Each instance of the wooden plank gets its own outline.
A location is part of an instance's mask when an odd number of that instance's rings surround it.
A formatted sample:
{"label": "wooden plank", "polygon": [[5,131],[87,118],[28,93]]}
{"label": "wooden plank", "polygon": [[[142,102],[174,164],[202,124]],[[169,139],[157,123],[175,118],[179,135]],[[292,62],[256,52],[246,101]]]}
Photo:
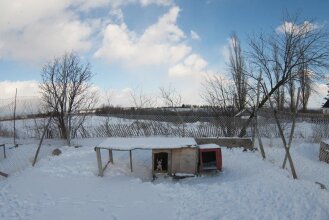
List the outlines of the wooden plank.
{"label": "wooden plank", "polygon": [[9,175],[6,173],[0,171],[0,175],[7,178]]}
{"label": "wooden plank", "polygon": [[103,176],[103,171],[104,171],[102,167],[102,163],[101,159],[100,148],[96,147],[95,148],[97,161],[99,173],[98,176]]}
{"label": "wooden plank", "polygon": [[6,153],[5,144],[1,144],[0,147],[3,147],[3,153],[5,159],[6,157]]}
{"label": "wooden plank", "polygon": [[197,148],[181,148],[179,149],[172,149],[172,173],[181,173],[196,174],[197,166]]}
{"label": "wooden plank", "polygon": [[152,176],[154,177],[155,173],[154,170],[155,172],[154,161],[154,150],[152,150]]}
{"label": "wooden plank", "polygon": [[113,164],[114,163],[113,158],[113,153],[112,149],[109,149],[109,161]]}
{"label": "wooden plank", "polygon": [[[44,129],[40,140],[39,143],[37,150],[35,154],[34,159],[32,165],[33,166],[35,166],[38,156],[39,152],[41,148],[41,146],[47,131],[49,127],[54,113],[52,113],[48,120],[47,124],[46,125],[43,129]],[[56,103],[56,108],[57,106],[57,101]]]}
{"label": "wooden plank", "polygon": [[133,173],[132,159],[132,150],[129,150],[130,162],[131,173],[132,171]]}

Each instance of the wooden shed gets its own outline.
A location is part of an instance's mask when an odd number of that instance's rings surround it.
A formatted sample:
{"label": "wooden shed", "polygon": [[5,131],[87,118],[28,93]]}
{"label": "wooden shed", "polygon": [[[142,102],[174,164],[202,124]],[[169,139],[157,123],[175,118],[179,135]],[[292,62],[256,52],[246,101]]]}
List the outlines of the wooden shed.
{"label": "wooden shed", "polygon": [[[99,172],[98,176],[103,176],[104,171],[110,163],[114,163],[113,155],[112,151],[129,151],[130,168],[133,172],[133,151],[138,149],[145,150],[152,150],[152,173],[154,177],[157,174],[167,174],[171,175],[182,174],[197,174],[198,168],[198,149],[195,140],[192,138],[164,137],[146,137],[124,138],[116,138],[107,138],[95,148]],[[108,160],[105,166],[103,166],[101,152],[101,151],[108,150]]]}

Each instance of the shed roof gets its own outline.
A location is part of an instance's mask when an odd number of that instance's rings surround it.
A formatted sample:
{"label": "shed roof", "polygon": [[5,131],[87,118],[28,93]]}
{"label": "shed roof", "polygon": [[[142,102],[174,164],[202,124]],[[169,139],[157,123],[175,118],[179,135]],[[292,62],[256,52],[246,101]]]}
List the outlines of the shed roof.
{"label": "shed roof", "polygon": [[201,149],[213,149],[222,148],[218,145],[216,144],[202,144],[197,146]]}
{"label": "shed roof", "polygon": [[134,137],[126,138],[128,137],[123,138],[117,137],[106,138],[102,143],[100,143],[97,147],[112,149],[115,150],[122,150],[145,149],[168,149],[168,148],[172,149],[186,147],[188,146],[192,147],[196,147],[197,143],[195,142],[194,138],[190,138],[168,137]]}

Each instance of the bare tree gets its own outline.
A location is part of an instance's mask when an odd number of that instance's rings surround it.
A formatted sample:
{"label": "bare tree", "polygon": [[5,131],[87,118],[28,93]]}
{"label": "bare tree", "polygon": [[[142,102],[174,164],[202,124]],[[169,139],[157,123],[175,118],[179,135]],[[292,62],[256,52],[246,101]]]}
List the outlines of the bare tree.
{"label": "bare tree", "polygon": [[312,92],[312,74],[308,69],[307,64],[303,64],[300,66],[299,73],[299,81],[301,97],[302,110],[305,112],[307,109],[308,102]]}
{"label": "bare tree", "polygon": [[222,76],[216,75],[210,75],[206,76],[202,85],[203,91],[202,89],[201,97],[211,108],[213,111],[219,115],[233,116],[235,112],[234,111],[234,107],[233,109],[235,99],[234,95],[235,93],[234,86],[233,82],[223,78]]}
{"label": "bare tree", "polygon": [[[281,111],[284,109],[285,97],[285,89],[284,87],[280,87],[274,92],[273,97],[275,101],[276,107],[277,110]],[[273,71],[274,71],[274,79],[276,85],[280,80],[280,70],[278,52],[278,47],[277,45],[273,45],[273,55],[275,63]]]}
{"label": "bare tree", "polygon": [[174,111],[179,119],[180,125],[182,125],[181,131],[182,136],[184,137],[186,136],[185,127],[185,122],[183,117],[177,109],[177,107],[183,106],[182,105],[182,98],[180,94],[171,86],[167,87],[160,87],[161,99],[162,99],[164,104],[166,107],[170,107],[172,111]]}
{"label": "bare tree", "polygon": [[145,94],[142,88],[136,88],[130,92],[130,97],[133,104],[135,108],[139,109],[144,108],[151,108],[155,106],[157,101],[155,97],[151,95]]}
{"label": "bare tree", "polygon": [[229,58],[230,62],[229,63],[230,71],[235,87],[235,106],[239,112],[244,109],[245,109],[247,101],[247,74],[246,74],[244,58],[242,54],[241,44],[238,37],[235,32],[233,33],[230,38],[230,51]]}
{"label": "bare tree", "polygon": [[160,89],[161,97],[163,101],[165,106],[174,108],[175,107],[180,107],[182,104],[182,99],[181,95],[177,93],[175,89],[172,87],[170,86],[166,88],[164,87],[160,87]]}
{"label": "bare tree", "polygon": [[295,79],[291,77],[290,78],[288,81],[287,85],[287,89],[289,96],[289,98],[288,105],[291,113],[295,111],[295,100],[296,84],[295,86],[297,79]]}
{"label": "bare tree", "polygon": [[48,63],[43,67],[41,75],[42,79],[40,86],[43,104],[47,111],[53,113],[54,122],[58,128],[61,138],[70,140],[71,134],[75,135],[78,130],[82,125],[85,119],[86,115],[76,115],[82,110],[89,110],[95,106],[97,99],[96,93],[92,91],[90,81],[93,75],[89,63],[85,63],[81,61],[77,54],[70,52],[72,53],[67,53],[60,57],[54,59]]}
{"label": "bare tree", "polygon": [[[276,92],[288,84],[289,82],[298,80],[299,74],[298,68],[299,69],[301,65],[307,65],[308,69],[314,73],[316,77],[321,77],[329,67],[329,34],[324,28],[316,26],[314,23],[306,21],[301,22],[296,18],[287,22],[285,19],[283,25],[267,36],[262,34],[251,40],[250,44],[251,50],[249,54],[250,60],[254,64],[255,68],[260,69],[263,73],[263,84],[266,84],[269,91],[260,101],[257,108],[262,108],[268,100]],[[240,133],[240,136],[244,136],[246,132],[246,128],[255,114],[251,114],[249,119]],[[277,59],[274,56],[273,48],[277,48]],[[276,81],[276,74],[278,74],[278,81]],[[254,77],[256,80],[257,76]]]}
{"label": "bare tree", "polygon": [[212,111],[216,116],[215,124],[222,132],[224,136],[228,137],[236,135],[236,131],[238,128],[235,123],[234,116],[236,112],[234,108],[235,96],[234,82],[226,79],[218,75],[212,75],[206,77],[204,83],[202,84],[203,90],[201,94],[202,99],[209,105]]}

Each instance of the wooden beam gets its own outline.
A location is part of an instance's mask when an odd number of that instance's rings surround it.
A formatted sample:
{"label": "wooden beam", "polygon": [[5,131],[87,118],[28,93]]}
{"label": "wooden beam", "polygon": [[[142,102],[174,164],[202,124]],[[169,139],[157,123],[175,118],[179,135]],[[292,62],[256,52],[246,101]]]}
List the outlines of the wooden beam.
{"label": "wooden beam", "polygon": [[113,153],[112,149],[109,149],[109,161],[113,164],[114,163],[113,158]]}
{"label": "wooden beam", "polygon": [[154,169],[155,171],[154,162],[154,153],[152,149],[152,175],[154,179],[155,175],[154,177],[155,174]]}
{"label": "wooden beam", "polygon": [[0,176],[6,177],[10,176],[9,175],[0,171]]}
{"label": "wooden beam", "polygon": [[53,112],[52,114],[49,118],[47,123],[44,127],[43,129],[44,129],[40,140],[39,143],[37,150],[35,154],[34,159],[32,165],[33,166],[35,166],[38,156],[39,152],[41,148],[42,143],[44,139],[46,132],[48,129],[50,125],[52,118]]}
{"label": "wooden beam", "polygon": [[132,159],[132,152],[133,151],[129,150],[130,162],[131,173],[132,171],[133,173]]}
{"label": "wooden beam", "polygon": [[259,146],[261,154],[263,159],[266,159],[266,157],[262,141],[261,136],[260,136],[258,127],[257,124],[255,128],[256,132],[256,135],[258,139]]}
{"label": "wooden beam", "polygon": [[103,176],[103,171],[104,171],[102,167],[102,163],[101,159],[100,148],[96,147],[95,148],[97,161],[99,173],[98,172],[98,176]]}
{"label": "wooden beam", "polygon": [[5,159],[6,157],[6,153],[5,144],[1,144],[0,147],[3,147],[3,153]]}
{"label": "wooden beam", "polygon": [[17,98],[17,87],[16,89],[14,103],[14,111],[13,115],[14,127],[14,143],[16,146],[16,112]]}

